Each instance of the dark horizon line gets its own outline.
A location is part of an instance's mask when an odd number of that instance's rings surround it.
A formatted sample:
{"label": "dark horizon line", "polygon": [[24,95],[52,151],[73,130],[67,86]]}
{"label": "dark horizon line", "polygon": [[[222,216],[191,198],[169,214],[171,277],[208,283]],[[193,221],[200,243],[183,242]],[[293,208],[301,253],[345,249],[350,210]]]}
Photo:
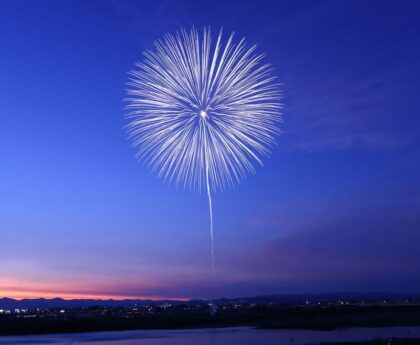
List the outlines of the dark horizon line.
{"label": "dark horizon line", "polygon": [[161,298],[157,299],[149,298],[132,298],[128,297],[123,299],[117,298],[77,298],[49,297],[27,298],[16,298],[4,296],[0,297],[0,301],[9,300],[18,302],[21,301],[35,301],[39,300],[50,301],[58,300],[71,302],[72,301],[104,301],[102,302],[111,301],[117,302],[138,301],[153,301],[151,302],[168,301],[186,302],[195,301],[207,301],[230,300],[246,299],[267,298],[285,298],[290,297],[294,298],[305,297],[325,297],[354,296],[352,297],[360,296],[378,296],[401,297],[420,297],[420,292],[391,292],[369,291],[364,292],[362,291],[347,292],[341,291],[337,291],[333,292],[322,292],[318,293],[314,292],[302,293],[286,293],[254,295],[233,297],[203,298]]}

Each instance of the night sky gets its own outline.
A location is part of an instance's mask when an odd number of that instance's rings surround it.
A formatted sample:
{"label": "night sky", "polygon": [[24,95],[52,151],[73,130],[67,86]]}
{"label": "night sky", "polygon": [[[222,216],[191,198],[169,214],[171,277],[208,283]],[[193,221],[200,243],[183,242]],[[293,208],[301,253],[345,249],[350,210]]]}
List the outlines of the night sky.
{"label": "night sky", "polygon": [[[264,294],[349,291],[420,292],[420,1],[236,1],[137,1],[115,0],[91,1],[1,1],[0,6],[0,297],[97,297],[101,298],[168,297],[186,298],[258,295]],[[133,157],[135,153],[124,130],[124,97],[128,72],[162,34],[194,26],[201,30],[207,24],[215,31],[234,32],[265,53],[283,87],[284,121],[281,134],[269,160],[252,175],[233,189],[214,195],[216,274],[211,274],[208,208],[206,196],[165,184]]]}

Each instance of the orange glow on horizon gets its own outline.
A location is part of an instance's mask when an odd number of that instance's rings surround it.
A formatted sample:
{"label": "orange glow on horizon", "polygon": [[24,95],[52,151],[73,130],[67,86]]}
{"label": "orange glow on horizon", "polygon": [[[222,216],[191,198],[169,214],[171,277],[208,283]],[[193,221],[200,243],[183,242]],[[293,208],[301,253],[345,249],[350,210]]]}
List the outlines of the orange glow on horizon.
{"label": "orange glow on horizon", "polygon": [[143,296],[129,296],[125,295],[103,294],[86,294],[82,293],[60,292],[55,293],[53,292],[26,291],[20,291],[4,290],[0,289],[0,298],[6,297],[11,298],[18,300],[25,299],[34,299],[43,298],[50,299],[54,298],[71,299],[97,299],[106,300],[110,299],[117,300],[136,299],[143,300],[162,300],[166,299],[175,300],[186,301],[190,298],[180,297],[158,296],[151,296],[147,295]]}
{"label": "orange glow on horizon", "polygon": [[[157,295],[153,294],[153,289],[158,289],[158,285],[152,283],[146,284],[139,282],[131,282],[127,285],[114,284],[99,282],[94,284],[84,281],[51,281],[23,280],[12,278],[6,278],[4,277],[0,279],[0,298],[6,297],[19,300],[24,299],[32,299],[43,298],[50,299],[54,298],[71,299],[99,299],[104,300],[111,299],[115,300],[136,299],[141,299],[160,300],[167,299],[185,301],[191,299],[184,297],[171,297],[163,295]],[[146,292],[140,295],[128,294],[121,294],[120,291],[132,291],[136,289]]]}

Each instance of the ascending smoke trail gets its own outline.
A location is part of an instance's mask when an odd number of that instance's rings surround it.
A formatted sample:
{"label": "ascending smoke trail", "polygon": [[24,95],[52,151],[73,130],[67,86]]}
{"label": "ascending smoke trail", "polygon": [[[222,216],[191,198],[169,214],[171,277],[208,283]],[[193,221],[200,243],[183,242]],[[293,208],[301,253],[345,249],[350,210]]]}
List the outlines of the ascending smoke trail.
{"label": "ascending smoke trail", "polygon": [[206,189],[209,205],[212,267],[214,271],[214,241],[212,193],[242,180],[249,173],[254,173],[254,163],[262,164],[262,158],[269,155],[269,149],[274,143],[275,135],[279,133],[278,125],[281,120],[279,99],[280,95],[268,64],[263,64],[263,55],[255,55],[255,46],[248,48],[243,38],[235,45],[232,34],[223,43],[221,30],[214,43],[209,29],[204,29],[202,36],[194,29],[188,31],[182,30],[174,35],[166,34],[162,40],[155,42],[155,49],[146,51],[142,62],[136,63],[136,69],[130,72],[128,96],[128,133],[137,151],[137,157],[145,161],[161,177],[170,182],[197,190]]}

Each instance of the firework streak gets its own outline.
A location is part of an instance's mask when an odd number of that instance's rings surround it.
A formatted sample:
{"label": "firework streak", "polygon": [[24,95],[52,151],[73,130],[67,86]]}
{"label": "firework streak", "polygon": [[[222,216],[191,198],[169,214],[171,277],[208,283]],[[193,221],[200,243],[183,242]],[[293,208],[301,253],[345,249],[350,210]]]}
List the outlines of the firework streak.
{"label": "firework streak", "polygon": [[155,43],[155,49],[144,52],[144,60],[136,64],[136,69],[130,72],[128,96],[128,133],[137,151],[137,157],[147,163],[163,179],[193,190],[206,190],[209,201],[212,267],[214,271],[212,192],[238,183],[249,173],[254,173],[254,163],[262,164],[262,158],[269,155],[269,149],[275,142],[281,120],[280,92],[268,64],[263,63],[264,56],[255,53],[256,47],[247,47],[244,38],[235,44],[233,34],[223,43],[221,30],[216,40],[212,41],[210,29],[204,29],[202,36],[194,28],[189,31],[182,30],[174,35],[168,34]]}

